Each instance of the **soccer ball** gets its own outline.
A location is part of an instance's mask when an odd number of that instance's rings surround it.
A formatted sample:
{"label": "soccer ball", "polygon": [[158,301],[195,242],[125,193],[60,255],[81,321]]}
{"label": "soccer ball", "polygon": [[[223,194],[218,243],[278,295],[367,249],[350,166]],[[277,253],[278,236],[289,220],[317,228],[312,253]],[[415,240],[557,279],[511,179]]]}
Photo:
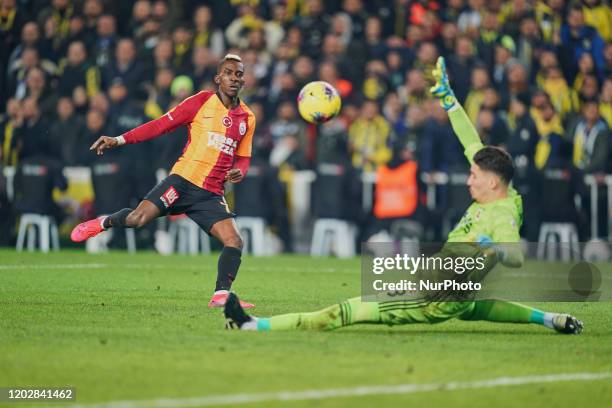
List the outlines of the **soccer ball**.
{"label": "soccer ball", "polygon": [[299,93],[297,100],[299,112],[303,119],[310,123],[317,124],[323,123],[333,118],[340,112],[341,104],[341,99],[337,90],[330,84],[324,81],[314,81],[305,85]]}

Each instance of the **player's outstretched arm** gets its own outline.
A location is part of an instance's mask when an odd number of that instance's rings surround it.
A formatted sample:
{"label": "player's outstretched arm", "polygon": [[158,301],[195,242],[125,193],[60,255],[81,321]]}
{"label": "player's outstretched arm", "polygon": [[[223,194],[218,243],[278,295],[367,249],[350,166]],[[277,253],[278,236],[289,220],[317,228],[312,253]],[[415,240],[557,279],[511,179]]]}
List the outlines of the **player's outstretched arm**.
{"label": "player's outstretched arm", "polygon": [[118,138],[106,136],[101,136],[91,145],[90,150],[95,151],[97,155],[103,155],[104,150],[106,150],[114,148],[122,144],[118,140]]}
{"label": "player's outstretched arm", "polygon": [[429,89],[432,95],[438,98],[442,107],[447,111],[454,131],[463,145],[465,154],[469,162],[472,163],[474,155],[484,146],[474,126],[461,105],[457,100],[450,86],[446,70],[445,61],[443,57],[439,57],[436,64],[436,68],[432,72],[436,82],[434,86]]}

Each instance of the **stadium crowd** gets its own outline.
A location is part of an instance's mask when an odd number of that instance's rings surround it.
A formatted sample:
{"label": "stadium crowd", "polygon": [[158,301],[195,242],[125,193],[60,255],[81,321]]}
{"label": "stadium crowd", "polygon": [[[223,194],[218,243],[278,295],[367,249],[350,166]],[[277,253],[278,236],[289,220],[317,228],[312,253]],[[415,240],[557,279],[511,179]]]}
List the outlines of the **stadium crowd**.
{"label": "stadium crowd", "polygon": [[[412,219],[434,228],[431,237],[442,237],[443,221],[454,222],[470,201],[460,176],[468,173],[468,165],[443,109],[430,97],[431,71],[439,54],[446,57],[451,84],[485,142],[506,147],[516,162],[515,186],[525,199],[524,236],[535,241],[542,221],[574,221],[583,239],[590,236],[588,217],[590,195],[583,181],[586,174],[601,182],[599,235],[607,235],[608,217],[603,175],[612,172],[610,129],[612,125],[612,14],[608,1],[522,0],[419,0],[199,0],[0,0],[0,105],[0,165],[17,167],[14,201],[8,199],[0,179],[0,244],[12,241],[16,214],[23,212],[59,212],[39,195],[51,193],[26,178],[44,175],[54,187],[66,187],[60,169],[66,166],[90,166],[96,199],[88,213],[77,214],[81,219],[127,207],[154,186],[157,169],[168,169],[181,153],[187,134],[183,128],[149,143],[126,147],[97,157],[88,148],[101,134],[116,136],[160,115],[200,89],[212,88],[217,61],[227,52],[240,54],[244,62],[246,83],[241,97],[258,117],[250,176],[234,189],[236,213],[267,218],[291,250],[288,215],[287,191],[293,171],[309,169],[316,172],[311,207],[313,216],[355,220],[364,239],[398,219]],[[295,100],[301,86],[317,78],[335,85],[344,100],[341,115],[321,126],[309,125],[298,116]],[[378,174],[372,208],[363,208],[361,174]],[[440,172],[451,176],[448,183],[437,187],[435,206],[425,184]],[[407,185],[409,193],[385,194],[399,176]],[[576,205],[574,195],[583,196],[582,205]]]}

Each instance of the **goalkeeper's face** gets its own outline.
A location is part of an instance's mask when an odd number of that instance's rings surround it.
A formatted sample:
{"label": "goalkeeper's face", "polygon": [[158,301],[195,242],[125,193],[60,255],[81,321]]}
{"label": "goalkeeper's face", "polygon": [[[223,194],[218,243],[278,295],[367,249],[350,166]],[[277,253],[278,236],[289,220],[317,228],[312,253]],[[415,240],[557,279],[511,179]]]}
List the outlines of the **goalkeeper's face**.
{"label": "goalkeeper's face", "polygon": [[484,170],[475,163],[470,167],[470,174],[467,181],[467,185],[471,196],[474,201],[482,204],[487,203],[497,198],[499,191],[504,185],[499,176],[493,172]]}

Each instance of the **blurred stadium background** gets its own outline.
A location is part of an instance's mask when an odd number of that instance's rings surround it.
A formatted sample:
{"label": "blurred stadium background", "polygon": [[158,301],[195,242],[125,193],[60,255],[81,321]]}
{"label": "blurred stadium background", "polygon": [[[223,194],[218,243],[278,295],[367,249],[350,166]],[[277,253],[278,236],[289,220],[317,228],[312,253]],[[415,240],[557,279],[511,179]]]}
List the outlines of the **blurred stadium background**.
{"label": "blurred stadium background", "polygon": [[[98,158],[87,149],[99,135],[118,135],[161,114],[200,89],[211,88],[217,60],[227,52],[240,53],[246,65],[246,85],[241,95],[257,115],[254,155],[247,179],[227,192],[253,254],[289,252],[350,256],[358,251],[358,242],[411,239],[442,240],[471,200],[464,185],[469,169],[445,113],[429,95],[431,68],[440,54],[446,57],[452,86],[486,143],[505,146],[516,160],[515,186],[524,197],[525,215],[522,236],[529,241],[547,240],[555,232],[561,241],[609,240],[612,201],[612,144],[609,139],[612,120],[612,17],[608,1],[452,0],[447,1],[319,0],[126,0],[1,0],[0,15],[0,246],[70,247],[67,234],[77,222],[134,205],[166,174],[187,140],[184,128],[148,143],[124,147]],[[101,252],[108,248],[155,249],[163,253],[206,251],[212,243],[195,231],[188,219],[159,220],[143,230],[104,236],[87,244],[88,252]],[[315,78],[332,83],[343,97],[343,109],[339,117],[321,126],[309,125],[298,116],[294,98],[301,87]],[[27,223],[49,230],[40,242],[28,233]]]}

